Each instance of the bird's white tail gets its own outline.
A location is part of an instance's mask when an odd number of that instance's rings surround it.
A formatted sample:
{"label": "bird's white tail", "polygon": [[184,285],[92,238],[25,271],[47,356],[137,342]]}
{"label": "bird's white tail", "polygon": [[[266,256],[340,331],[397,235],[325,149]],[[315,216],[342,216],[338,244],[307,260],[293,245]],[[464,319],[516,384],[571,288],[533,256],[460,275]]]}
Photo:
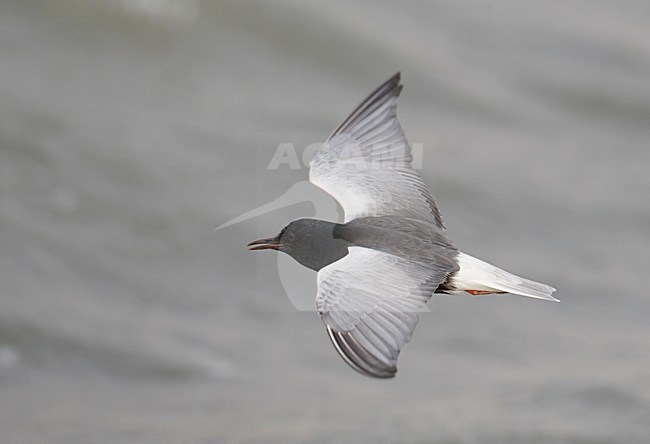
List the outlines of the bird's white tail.
{"label": "bird's white tail", "polygon": [[460,251],[457,259],[460,269],[454,277],[452,282],[457,293],[466,292],[473,294],[484,294],[505,292],[523,296],[559,302],[560,301],[552,296],[555,289],[547,285],[516,276],[492,265],[475,258]]}

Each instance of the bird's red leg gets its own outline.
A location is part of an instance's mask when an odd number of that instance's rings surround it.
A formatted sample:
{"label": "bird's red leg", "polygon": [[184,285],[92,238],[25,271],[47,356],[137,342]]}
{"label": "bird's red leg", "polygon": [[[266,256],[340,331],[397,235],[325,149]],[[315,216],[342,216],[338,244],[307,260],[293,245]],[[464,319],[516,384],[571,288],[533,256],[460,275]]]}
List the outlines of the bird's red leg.
{"label": "bird's red leg", "polygon": [[472,295],[479,295],[498,294],[504,294],[507,292],[499,291],[492,291],[472,290],[466,290],[466,292]]}

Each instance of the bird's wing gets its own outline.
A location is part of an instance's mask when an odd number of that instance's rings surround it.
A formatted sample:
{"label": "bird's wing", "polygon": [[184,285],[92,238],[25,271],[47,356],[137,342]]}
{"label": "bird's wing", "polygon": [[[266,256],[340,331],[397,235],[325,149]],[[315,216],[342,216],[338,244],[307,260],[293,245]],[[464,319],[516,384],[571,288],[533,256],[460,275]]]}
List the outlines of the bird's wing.
{"label": "bird's wing", "polygon": [[344,209],[346,222],[360,217],[373,216],[397,215],[434,223],[444,229],[443,222],[438,209],[427,187],[418,173],[412,167],[411,149],[396,116],[396,102],[401,91],[400,74],[398,73],[375,91],[352,112],[315,154],[310,163],[310,181],[335,197]]}
{"label": "bird's wing", "polygon": [[417,262],[384,252],[362,247],[350,247],[347,256],[321,269],[318,273],[318,294],[316,300],[317,310],[337,351],[349,365],[362,374],[379,378],[391,378],[396,372],[396,363],[401,348],[410,340],[419,318],[419,314],[439,284],[446,278],[447,272],[433,269]]}

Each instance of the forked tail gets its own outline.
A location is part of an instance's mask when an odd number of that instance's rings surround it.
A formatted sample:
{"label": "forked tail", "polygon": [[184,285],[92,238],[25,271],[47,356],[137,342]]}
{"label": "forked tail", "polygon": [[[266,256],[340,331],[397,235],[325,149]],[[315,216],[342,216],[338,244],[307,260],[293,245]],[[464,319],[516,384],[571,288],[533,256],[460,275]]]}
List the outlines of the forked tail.
{"label": "forked tail", "polygon": [[460,252],[457,259],[460,269],[453,278],[453,285],[457,293],[464,292],[472,294],[484,294],[505,292],[533,298],[558,302],[560,301],[552,296],[555,289],[547,285],[529,280],[512,274],[464,253]]}

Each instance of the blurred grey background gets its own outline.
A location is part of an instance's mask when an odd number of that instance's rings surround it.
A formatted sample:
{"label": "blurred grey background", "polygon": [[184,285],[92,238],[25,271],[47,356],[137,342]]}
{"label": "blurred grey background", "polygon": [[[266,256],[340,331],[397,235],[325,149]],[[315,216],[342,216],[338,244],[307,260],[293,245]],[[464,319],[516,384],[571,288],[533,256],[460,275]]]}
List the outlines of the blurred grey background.
{"label": "blurred grey background", "polygon": [[[642,1],[524,2],[520,1],[362,2],[111,0],[0,0],[0,440],[4,443],[268,443],[409,442],[432,443],[646,443],[650,434],[650,296],[647,283],[650,239],[650,5]],[[401,358],[397,379],[379,382],[356,374],[336,355],[315,312],[294,311],[279,283],[275,253],[253,255],[244,246],[248,241],[275,233],[291,219],[314,213],[311,204],[300,204],[215,232],[218,225],[283,194],[294,182],[307,179],[308,170],[265,170],[280,142],[295,142],[297,147],[323,139],[369,92],[399,69],[405,84],[398,111],[409,140],[424,144],[422,175],[432,187],[453,239],[463,250],[516,273],[557,287],[561,305],[514,297],[435,297]]]}

